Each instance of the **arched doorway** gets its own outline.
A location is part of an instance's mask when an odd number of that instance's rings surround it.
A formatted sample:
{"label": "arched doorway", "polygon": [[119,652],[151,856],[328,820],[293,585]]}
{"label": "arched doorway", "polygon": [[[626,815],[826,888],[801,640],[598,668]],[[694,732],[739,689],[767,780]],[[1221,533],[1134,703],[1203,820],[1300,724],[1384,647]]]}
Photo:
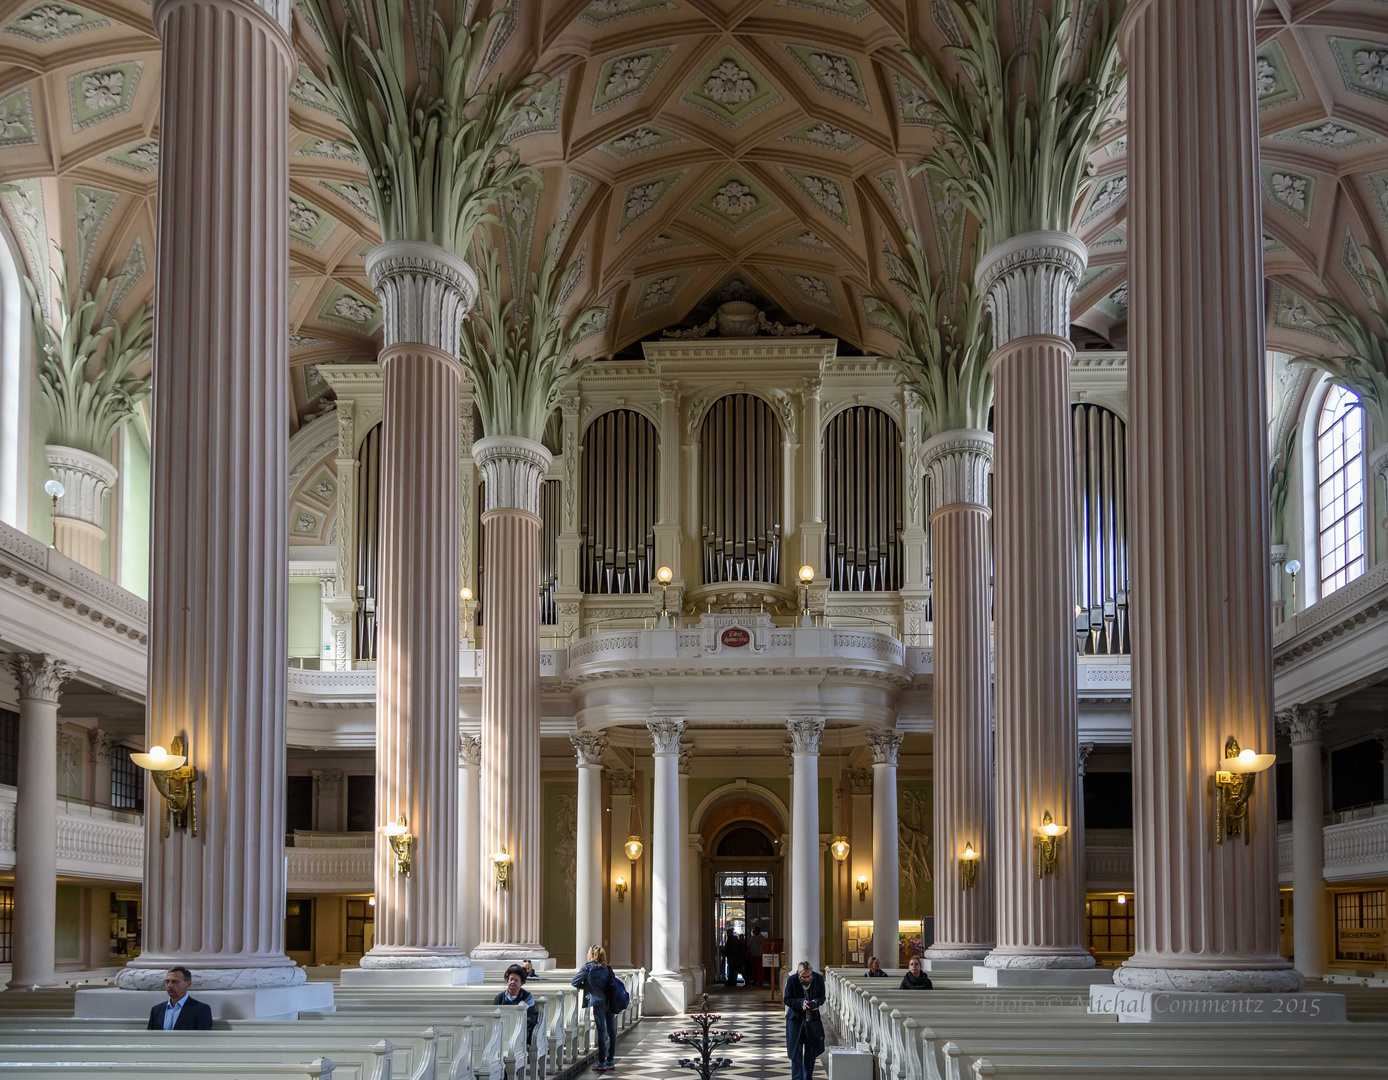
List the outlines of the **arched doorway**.
{"label": "arched doorway", "polygon": [[769,985],[772,975],[763,966],[762,956],[768,940],[783,939],[785,893],[783,888],[785,816],[780,800],[769,790],[742,781],[710,794],[696,810],[694,822],[702,838],[704,872],[700,919],[704,944],[702,960],[710,983],[756,987]]}

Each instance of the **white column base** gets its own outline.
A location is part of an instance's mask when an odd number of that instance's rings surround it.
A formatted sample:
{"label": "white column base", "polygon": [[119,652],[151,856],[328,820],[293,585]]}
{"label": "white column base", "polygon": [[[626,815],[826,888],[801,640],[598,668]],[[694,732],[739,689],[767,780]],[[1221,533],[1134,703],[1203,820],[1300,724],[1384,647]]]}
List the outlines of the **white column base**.
{"label": "white column base", "polygon": [[474,985],[484,982],[485,970],[481,965],[476,966],[419,968],[344,968],[340,974],[340,984],[345,987],[432,987]]}
{"label": "white column base", "polygon": [[982,957],[966,959],[934,958],[927,952],[922,959],[922,969],[931,974],[960,975],[972,978],[973,971]]}
{"label": "white column base", "polygon": [[1117,1016],[1120,1023],[1203,1023],[1269,1025],[1345,1023],[1345,997],[1341,994],[1303,992],[1282,994],[1228,993],[1135,990],[1109,985],[1091,986],[1088,1012],[1093,1015]]}
{"label": "white column base", "polygon": [[663,1016],[684,1014],[692,996],[692,988],[680,973],[670,973],[650,976],[645,985],[643,1015]]}
{"label": "white column base", "polygon": [[481,959],[473,957],[473,970],[480,969],[488,975],[502,975],[508,967],[525,959],[530,959],[533,968],[537,971],[545,971],[557,969],[557,959],[550,957],[535,958],[518,954],[514,957]]}
{"label": "white column base", "polygon": [[194,972],[194,986],[197,997],[203,992],[265,990],[294,987],[306,983],[306,971],[302,968],[288,963],[271,967],[213,967],[200,964],[197,959],[168,961],[148,952],[117,972],[116,985],[122,991],[163,991],[165,974],[172,964],[187,964]]}
{"label": "white column base", "polygon": [[1128,960],[1114,971],[1113,982],[1118,986],[1137,991],[1160,992],[1237,993],[1289,994],[1302,990],[1305,981],[1301,973],[1289,965],[1277,968],[1190,968],[1137,966]]}
{"label": "white column base", "polygon": [[974,965],[972,982],[977,985],[1002,988],[1057,988],[1084,987],[1111,982],[1113,973],[1103,969],[1029,968],[996,968]]}
{"label": "white column base", "polygon": [[467,969],[473,962],[467,953],[459,950],[445,952],[411,948],[406,946],[377,946],[362,956],[359,963],[361,968],[382,970],[417,969]]}
{"label": "white column base", "polygon": [[[246,1019],[265,1020],[297,1020],[301,1012],[335,1012],[332,983],[323,982],[303,983],[292,986],[253,989],[205,990],[198,988],[196,975],[191,997],[209,1005],[214,1020]],[[89,1019],[137,1019],[147,1021],[152,1007],[168,999],[164,990],[127,990],[103,988],[76,991],[73,1017]]]}

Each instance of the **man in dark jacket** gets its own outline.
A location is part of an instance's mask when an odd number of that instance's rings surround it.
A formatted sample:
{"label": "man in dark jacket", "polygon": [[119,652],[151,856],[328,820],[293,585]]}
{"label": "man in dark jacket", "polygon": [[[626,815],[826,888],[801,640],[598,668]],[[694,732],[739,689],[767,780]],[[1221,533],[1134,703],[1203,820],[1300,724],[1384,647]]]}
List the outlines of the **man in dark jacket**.
{"label": "man in dark jacket", "polygon": [[798,964],[797,972],[787,978],[783,990],[783,1000],[786,1010],[786,1028],[787,1054],[791,1061],[791,1080],[811,1080],[815,1059],[823,1053],[825,1046],[825,1033],[820,1013],[826,994],[823,976],[814,970],[807,960]]}
{"label": "man in dark jacket", "polygon": [[912,957],[908,964],[908,971],[903,977],[897,989],[924,990],[934,989],[932,983],[928,976],[923,970],[922,962],[920,957]]}
{"label": "man in dark jacket", "polygon": [[524,970],[519,964],[511,964],[506,971],[506,988],[495,996],[493,1004],[498,1005],[510,1005],[523,1004],[527,1006],[527,1047],[529,1047],[534,1028],[538,1021],[538,1008],[530,992],[523,988]]}
{"label": "man in dark jacket", "polygon": [[207,1004],[191,998],[188,993],[192,979],[191,971],[181,965],[167,970],[165,977],[165,988],[170,1001],[152,1007],[147,1030],[210,1030],[213,1026],[211,1009]]}

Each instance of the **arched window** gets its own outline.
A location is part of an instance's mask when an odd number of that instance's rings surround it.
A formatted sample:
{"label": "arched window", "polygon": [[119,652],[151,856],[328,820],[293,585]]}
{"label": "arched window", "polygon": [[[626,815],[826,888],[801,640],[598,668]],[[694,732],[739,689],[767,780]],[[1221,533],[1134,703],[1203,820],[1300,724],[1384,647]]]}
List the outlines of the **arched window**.
{"label": "arched window", "polygon": [[1365,572],[1366,567],[1365,544],[1365,497],[1363,443],[1363,413],[1356,394],[1338,385],[1332,385],[1326,395],[1317,427],[1317,474],[1320,572],[1320,594],[1323,598]]}

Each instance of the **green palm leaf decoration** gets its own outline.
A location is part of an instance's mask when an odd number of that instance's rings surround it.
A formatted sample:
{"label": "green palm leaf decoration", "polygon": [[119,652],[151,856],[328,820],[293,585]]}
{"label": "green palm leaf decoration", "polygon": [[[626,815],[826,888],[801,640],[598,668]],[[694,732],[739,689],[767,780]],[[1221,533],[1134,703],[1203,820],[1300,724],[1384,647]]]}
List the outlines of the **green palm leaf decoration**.
{"label": "green palm leaf decoration", "polygon": [[540,443],[549,418],[566,388],[591,362],[591,357],[574,362],[571,355],[578,341],[600,326],[606,309],[595,305],[568,316],[560,309],[584,270],[581,262],[573,261],[561,269],[558,252],[566,223],[560,222],[550,228],[538,268],[529,275],[528,295],[504,299],[503,280],[497,246],[481,243],[481,297],[478,308],[463,322],[460,337],[460,358],[471,380],[484,431],[487,436],[518,436]]}
{"label": "green palm leaf decoration", "polygon": [[935,125],[944,137],[915,168],[938,178],[981,223],[981,249],[985,251],[1014,236],[1038,230],[1069,231],[1080,196],[1090,181],[1089,158],[1122,90],[1125,77],[1119,66],[1116,25],[1124,0],[1101,4],[1098,22],[1087,45],[1076,58],[1072,15],[1068,10],[1053,22],[1042,13],[1031,46],[1004,58],[998,32],[999,0],[947,0],[956,24],[961,27],[965,44],[945,46],[944,52],[960,61],[969,84],[947,74],[934,58],[900,50],[928,90],[939,113]]}
{"label": "green palm leaf decoration", "polygon": [[[1388,319],[1376,310],[1365,320],[1339,302],[1328,296],[1321,296],[1314,301],[1319,315],[1318,325],[1331,331],[1346,350],[1343,354],[1328,359],[1307,355],[1294,356],[1292,363],[1303,364],[1328,373],[1333,383],[1349,390],[1358,396],[1360,405],[1371,419],[1373,435],[1379,446],[1388,441]],[[1371,248],[1364,246],[1361,250],[1372,286],[1388,302],[1388,279],[1383,266]]]}
{"label": "green palm leaf decoration", "polygon": [[[909,231],[905,257],[890,251],[886,255],[891,278],[908,300],[905,313],[881,297],[873,297],[888,323],[888,330],[902,342],[894,363],[921,397],[926,438],[956,429],[985,429],[993,396],[993,381],[987,366],[989,337],[979,296],[970,285],[947,280],[945,273],[932,280],[927,258],[916,234]],[[956,319],[949,315],[951,308],[959,312]]]}
{"label": "green palm leaf decoration", "polygon": [[[321,88],[338,108],[366,167],[379,215],[382,241],[409,240],[432,243],[464,258],[479,224],[495,220],[492,209],[501,194],[538,176],[506,142],[506,134],[529,110],[528,100],[544,80],[544,75],[497,79],[484,88],[477,87],[488,43],[507,11],[465,26],[449,26],[425,0],[374,0],[344,3],[345,21],[339,32],[328,0],[305,0],[305,7],[326,47],[327,77]],[[410,93],[405,77],[417,67],[407,51],[408,26],[413,24],[430,43],[430,66]],[[368,9],[376,44],[364,22]]]}
{"label": "green palm leaf decoration", "polygon": [[1270,465],[1269,476],[1271,545],[1285,544],[1286,525],[1285,516],[1287,501],[1291,488],[1290,464],[1294,451],[1299,424],[1290,425],[1279,448]]}
{"label": "green palm leaf decoration", "polygon": [[134,375],[135,365],[150,352],[152,341],[152,313],[143,306],[125,323],[113,318],[106,326],[95,327],[97,316],[105,310],[111,281],[103,277],[94,293],[83,291],[76,298],[69,284],[64,254],[58,249],[53,270],[57,283],[57,297],[52,306],[52,317],[45,319],[35,284],[26,276],[24,280],[40,342],[39,389],[51,412],[47,442],[79,449],[104,458],[109,456],[111,440],[116,431],[134,416],[137,405],[151,393],[151,377]]}

